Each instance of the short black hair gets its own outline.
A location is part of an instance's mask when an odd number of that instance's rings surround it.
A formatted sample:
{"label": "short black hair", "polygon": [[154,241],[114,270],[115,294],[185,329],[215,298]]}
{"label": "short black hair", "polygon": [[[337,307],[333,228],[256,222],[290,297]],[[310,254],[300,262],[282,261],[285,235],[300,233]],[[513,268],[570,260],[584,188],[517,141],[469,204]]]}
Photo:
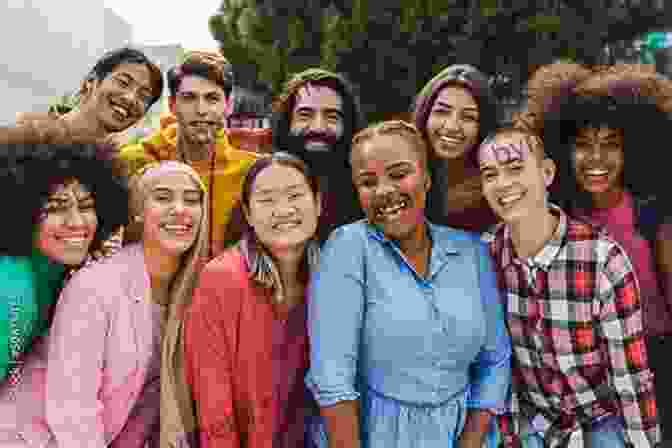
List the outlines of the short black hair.
{"label": "short black hair", "polygon": [[162,72],[158,65],[154,63],[140,50],[129,47],[123,47],[106,52],[96,63],[87,76],[87,80],[96,80],[101,81],[104,79],[121,64],[141,64],[147,66],[150,72],[152,87],[152,99],[146,104],[146,109],[148,109],[159,100],[163,91],[164,84]]}
{"label": "short black hair", "polygon": [[229,98],[233,89],[234,77],[232,65],[228,62],[216,63],[210,63],[205,60],[191,59],[187,59],[183,63],[168,70],[167,75],[168,88],[171,96],[175,97],[182,81],[185,76],[196,76],[213,82],[223,89],[227,98]]}
{"label": "short black hair", "polygon": [[33,250],[35,233],[39,222],[41,211],[53,189],[64,182],[75,179],[87,188],[94,197],[98,224],[91,250],[98,250],[110,235],[128,222],[129,210],[128,188],[122,165],[115,157],[117,151],[110,145],[81,143],[69,144],[12,144],[0,145],[0,189],[7,195],[12,195],[17,200],[11,201],[11,210],[6,211],[3,223],[3,231],[0,237],[0,254],[14,256],[29,256]]}

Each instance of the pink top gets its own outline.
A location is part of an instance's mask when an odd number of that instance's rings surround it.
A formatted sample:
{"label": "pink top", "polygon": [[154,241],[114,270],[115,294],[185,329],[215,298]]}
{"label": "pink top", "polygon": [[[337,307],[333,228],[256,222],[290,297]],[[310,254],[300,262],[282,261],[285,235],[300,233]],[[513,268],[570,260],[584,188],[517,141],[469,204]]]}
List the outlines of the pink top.
{"label": "pink top", "polygon": [[632,196],[629,192],[625,192],[622,200],[618,206],[605,209],[592,208],[589,214],[579,213],[576,214],[592,223],[605,227],[618,243],[624,248],[632,263],[639,283],[643,305],[645,330],[648,336],[667,334],[672,330],[672,319],[658,282],[652,249],[648,241],[639,234],[635,227],[635,216]]}
{"label": "pink top", "polygon": [[197,411],[201,448],[247,447],[292,448],[303,446],[306,419],[316,407],[304,383],[304,378],[308,365],[308,339],[306,323],[306,304],[296,305],[284,321],[277,317],[268,291],[254,284],[249,278],[249,270],[239,249],[230,249],[208,264],[203,271],[185,322],[185,357],[187,377],[193,391]]}

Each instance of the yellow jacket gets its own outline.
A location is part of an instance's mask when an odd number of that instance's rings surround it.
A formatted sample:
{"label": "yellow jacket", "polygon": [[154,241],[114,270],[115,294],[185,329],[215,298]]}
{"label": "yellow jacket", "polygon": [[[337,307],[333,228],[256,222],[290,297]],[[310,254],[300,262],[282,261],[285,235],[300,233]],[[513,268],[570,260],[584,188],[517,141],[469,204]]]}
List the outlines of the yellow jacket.
{"label": "yellow jacket", "polygon": [[[221,129],[217,134],[215,163],[213,168],[210,160],[192,162],[191,165],[202,178],[210,193],[212,205],[210,217],[211,226],[210,233],[210,241],[211,253],[215,255],[223,249],[226,226],[230,219],[232,210],[240,198],[242,183],[249,167],[262,155],[257,153],[245,151],[235,148],[231,145],[225,129]],[[120,157],[127,165],[130,176],[147,163],[165,160],[177,160],[177,124],[170,120],[161,120],[161,128],[156,132],[142,139],[139,143],[125,145],[120,148]],[[214,176],[214,186],[210,178]]]}

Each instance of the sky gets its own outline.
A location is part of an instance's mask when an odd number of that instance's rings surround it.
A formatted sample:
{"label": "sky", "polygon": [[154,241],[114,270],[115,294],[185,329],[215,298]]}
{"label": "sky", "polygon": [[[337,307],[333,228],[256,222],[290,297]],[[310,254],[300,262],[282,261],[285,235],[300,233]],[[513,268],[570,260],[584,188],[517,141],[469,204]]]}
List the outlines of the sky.
{"label": "sky", "polygon": [[104,0],[104,5],[113,10],[133,27],[133,37],[134,43],[143,44],[180,44],[186,48],[213,48],[217,46],[208,29],[208,18],[215,12],[221,4],[221,0],[184,0],[180,1],[166,0]]}

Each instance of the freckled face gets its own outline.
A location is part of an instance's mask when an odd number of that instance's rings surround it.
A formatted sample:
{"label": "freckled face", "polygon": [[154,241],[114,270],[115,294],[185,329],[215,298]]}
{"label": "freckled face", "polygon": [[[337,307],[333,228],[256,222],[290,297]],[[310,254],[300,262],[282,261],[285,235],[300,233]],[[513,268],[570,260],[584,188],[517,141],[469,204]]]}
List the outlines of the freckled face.
{"label": "freckled face", "polygon": [[418,152],[404,136],[391,135],[377,135],[353,148],[351,160],[352,164],[353,180],[358,193],[360,205],[371,223],[378,226],[387,237],[398,241],[414,237],[425,218],[426,195],[430,185],[430,179]]}
{"label": "freckled face", "polygon": [[457,86],[447,86],[440,91],[433,104],[427,122],[427,132],[435,157],[442,159],[452,159],[464,156],[477,143],[480,124],[479,109],[475,99],[467,89]]}
{"label": "freckled face", "polygon": [[178,256],[189,250],[194,243],[200,230],[203,207],[203,194],[195,181],[190,178],[186,173],[165,173],[149,187],[149,192],[144,204],[143,223],[143,244],[157,249],[169,255]]}
{"label": "freckled face", "polygon": [[82,264],[96,233],[98,221],[95,206],[95,200],[90,191],[76,180],[72,180],[55,188],[49,197],[42,211],[37,231],[35,245],[44,255],[55,262],[70,266]]}

